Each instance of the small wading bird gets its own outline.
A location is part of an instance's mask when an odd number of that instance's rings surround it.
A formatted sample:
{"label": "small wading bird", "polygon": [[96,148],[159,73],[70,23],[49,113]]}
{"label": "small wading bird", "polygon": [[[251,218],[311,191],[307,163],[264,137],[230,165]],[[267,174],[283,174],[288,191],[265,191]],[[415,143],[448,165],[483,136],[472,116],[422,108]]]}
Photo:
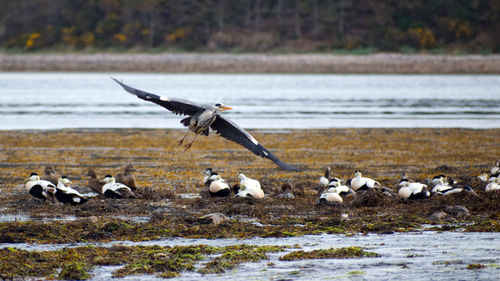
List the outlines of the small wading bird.
{"label": "small wading bird", "polygon": [[213,106],[207,105],[202,105],[185,99],[160,96],[142,91],[126,85],[114,78],[111,78],[119,84],[128,92],[135,95],[141,99],[155,103],[179,115],[188,115],[189,117],[182,119],[181,123],[188,128],[188,132],[178,141],[178,146],[182,145],[189,132],[193,132],[195,135],[192,140],[187,143],[185,147],[185,151],[189,149],[199,134],[209,136],[209,129],[215,130],[217,134],[227,139],[243,146],[259,156],[270,159],[283,169],[291,171],[298,171],[300,170],[282,161],[264,147],[253,137],[247,132],[238,126],[232,121],[221,116],[220,112],[232,109],[219,102]]}

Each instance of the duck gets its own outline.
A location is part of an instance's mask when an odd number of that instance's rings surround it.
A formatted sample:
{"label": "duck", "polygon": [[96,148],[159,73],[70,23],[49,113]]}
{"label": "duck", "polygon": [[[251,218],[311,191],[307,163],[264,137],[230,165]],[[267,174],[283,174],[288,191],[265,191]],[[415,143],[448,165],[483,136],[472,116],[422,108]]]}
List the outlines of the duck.
{"label": "duck", "polygon": [[284,183],[281,187],[281,193],[275,196],[278,198],[291,199],[295,199],[295,195],[292,192],[292,185],[289,183]]}
{"label": "duck", "polygon": [[118,199],[125,198],[137,198],[137,195],[127,186],[121,183],[116,182],[114,177],[110,175],[106,175],[104,179],[100,181],[105,184],[102,187],[102,192],[101,192],[105,197],[110,198]]}
{"label": "duck", "polygon": [[94,170],[90,169],[89,169],[87,174],[89,177],[87,186],[94,192],[98,194],[102,194],[102,188],[104,184],[101,180],[98,179],[96,174]]}
{"label": "duck", "polygon": [[323,176],[320,177],[319,183],[322,187],[326,187],[329,183],[331,179],[331,167],[327,167]]}
{"label": "duck", "polygon": [[328,189],[326,190],[332,190],[330,191],[335,192],[342,196],[345,196],[349,194],[355,194],[354,190],[348,186],[344,184],[345,183],[341,180],[337,178],[333,178],[328,185]]}
{"label": "duck", "polygon": [[486,186],[485,187],[485,191],[487,192],[491,192],[500,190],[500,177],[490,177]]}
{"label": "duck", "polygon": [[137,172],[137,171],[133,166],[131,163],[124,168],[123,172],[121,172],[117,174],[115,179],[117,183],[121,183],[127,186],[133,191],[137,190],[137,186],[135,176],[131,173],[133,172]]}
{"label": "duck", "polygon": [[330,188],[321,193],[319,199],[319,203],[320,205],[325,204],[334,204],[339,205],[343,203],[343,200],[339,193],[338,194],[334,188]]}
{"label": "duck", "polygon": [[447,178],[444,174],[439,174],[441,175],[434,176],[432,180],[429,182],[428,183],[429,188],[433,188],[432,189],[437,185],[447,184],[448,183]]}
{"label": "duck", "polygon": [[238,177],[240,181],[239,185],[234,186],[234,191],[237,197],[252,197],[258,199],[262,199],[265,195],[262,189],[259,181],[247,177],[243,174],[239,174]]}
{"label": "duck", "polygon": [[499,177],[500,175],[500,160],[498,160],[497,162],[496,160],[495,166],[491,168],[490,172],[490,176],[491,175],[495,177]]}
{"label": "duck", "polygon": [[440,177],[439,178],[436,184],[432,189],[432,194],[443,195],[449,195],[463,192],[467,192],[477,196],[477,195],[470,187],[466,185],[463,187],[459,187],[455,186],[457,181],[451,180],[451,185],[446,178]]}
{"label": "duck", "polygon": [[361,171],[357,170],[354,175],[354,176],[350,181],[350,185],[351,187],[355,192],[359,190],[365,190],[374,188],[378,188],[380,187],[380,183],[370,178],[364,177],[363,177]]}
{"label": "duck", "polygon": [[427,198],[431,196],[431,194],[427,189],[427,185],[422,183],[416,182],[410,182],[406,176],[404,176],[398,185],[400,188],[398,192],[398,195],[402,198],[406,200],[415,200],[420,199]]}
{"label": "duck", "polygon": [[75,205],[82,204],[88,201],[88,199],[73,188],[66,185],[70,185],[72,183],[67,177],[63,175],[59,179],[57,187],[56,186],[56,191],[55,196],[58,201],[62,203],[67,204]]}
{"label": "duck", "polygon": [[208,186],[209,193],[211,197],[228,197],[230,194],[231,190],[228,184],[219,175],[210,168],[207,168],[204,173],[205,175],[203,179],[204,184],[207,188]]}
{"label": "duck", "polygon": [[56,171],[54,166],[52,165],[50,166],[45,166],[44,173],[44,174],[41,178],[42,180],[46,180],[51,182],[53,185],[57,186],[58,182],[59,182],[60,176]]}
{"label": "duck", "polygon": [[50,199],[48,200],[54,201],[54,195],[56,192],[56,186],[49,181],[45,180],[41,180],[37,173],[31,173],[30,177],[25,180],[26,181],[25,188],[33,197],[44,200]]}

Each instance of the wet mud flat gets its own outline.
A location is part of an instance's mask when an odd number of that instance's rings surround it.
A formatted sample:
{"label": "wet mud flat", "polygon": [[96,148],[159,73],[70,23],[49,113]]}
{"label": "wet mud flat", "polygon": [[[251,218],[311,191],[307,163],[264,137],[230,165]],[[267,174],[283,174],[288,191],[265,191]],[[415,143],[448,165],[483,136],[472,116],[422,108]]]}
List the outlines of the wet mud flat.
{"label": "wet mud flat", "polygon": [[[234,253],[232,249],[174,248],[86,249],[86,243],[104,243],[114,241],[156,242],[165,239],[193,239],[193,245],[201,244],[195,239],[275,239],[338,234],[348,237],[372,233],[387,234],[428,231],[468,232],[500,232],[500,194],[484,192],[484,184],[475,177],[482,172],[488,171],[500,155],[500,130],[444,129],[351,129],[250,131],[258,140],[284,161],[300,167],[301,172],[286,172],[275,166],[273,162],[257,157],[247,150],[216,136],[198,138],[190,151],[184,152],[176,146],[176,142],[185,132],[180,130],[101,129],[96,130],[77,129],[41,131],[0,131],[0,243],[6,256],[20,261],[35,260],[47,262],[43,266],[56,266],[58,271],[28,271],[14,272],[0,262],[2,278],[29,276],[50,276],[63,279],[73,279],[72,272],[88,273],[102,265],[120,265],[115,276],[158,273],[163,277],[195,274],[209,274],[228,271],[236,266],[225,260],[206,260],[213,265],[204,271],[190,269],[197,255],[238,255],[246,258],[234,259],[245,263],[260,253],[272,256],[275,249],[257,250],[258,246]],[[66,175],[85,192],[87,169],[93,168],[99,176],[118,173],[127,163],[135,166],[140,198],[132,200],[114,200],[97,197],[80,206],[45,203],[31,197],[24,189],[23,181],[32,171],[42,173],[44,165],[54,165],[60,174]],[[334,176],[347,180],[357,169],[393,190],[405,171],[411,179],[423,181],[439,174],[445,174],[474,189],[478,196],[463,193],[409,202],[374,191],[366,192],[346,200],[342,206],[321,206],[317,204],[318,180],[327,166],[331,166]],[[202,171],[211,166],[231,185],[237,183],[237,174],[243,173],[260,181],[267,196],[262,200],[243,198],[201,198],[197,196],[203,188]],[[185,260],[174,267],[161,266],[151,271],[136,269],[119,261],[117,253],[132,253],[140,260],[149,260],[150,264],[141,265],[147,268],[161,257],[175,257]],[[77,243],[84,248],[73,250],[49,250],[45,253],[15,249],[24,243],[47,244]],[[296,199],[275,198],[284,182],[292,185]],[[475,263],[461,261],[460,267],[493,268],[489,264],[499,262],[494,260]],[[209,219],[202,219],[203,214],[223,213],[228,219],[216,225]],[[429,217],[436,212],[445,212],[446,216],[436,221]],[[454,210],[457,205],[466,207],[467,213]],[[102,260],[89,260],[95,255],[102,255]],[[175,256],[187,253],[192,256]]]}

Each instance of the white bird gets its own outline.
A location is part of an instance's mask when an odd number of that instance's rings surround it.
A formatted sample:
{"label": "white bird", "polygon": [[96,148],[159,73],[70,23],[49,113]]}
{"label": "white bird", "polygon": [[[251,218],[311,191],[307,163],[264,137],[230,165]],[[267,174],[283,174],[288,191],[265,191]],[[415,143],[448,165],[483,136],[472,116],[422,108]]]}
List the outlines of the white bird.
{"label": "white bird", "polygon": [[481,174],[477,176],[481,181],[486,182],[488,180],[489,176],[489,174],[485,172],[481,173]]}
{"label": "white bird", "polygon": [[209,188],[209,192],[212,197],[227,197],[230,195],[230,191],[231,191],[229,186],[219,175],[210,168],[207,168],[204,173],[205,175],[203,179],[204,185]]}
{"label": "white bird", "polygon": [[343,200],[339,193],[338,194],[334,188],[329,188],[329,189],[322,193],[321,194],[319,199],[319,203],[322,204],[328,203],[331,204],[342,204],[343,202]]}
{"label": "white bird", "polygon": [[40,199],[44,200],[49,199],[52,201],[54,200],[54,195],[56,192],[56,186],[49,181],[45,180],[41,180],[37,173],[31,173],[30,177],[25,180],[26,182],[25,187],[28,192],[33,196]]}
{"label": "white bird", "polygon": [[398,195],[402,198],[406,200],[410,200],[421,199],[430,197],[431,193],[427,190],[427,185],[421,183],[415,182],[409,182],[409,180],[405,177],[403,177],[398,185],[401,187],[398,192]]}
{"label": "white bird", "polygon": [[326,187],[330,182],[331,172],[331,168],[329,167],[327,167],[323,176],[322,175],[319,181],[319,184],[324,187]]}
{"label": "white bird", "polygon": [[448,184],[447,177],[445,175],[441,174],[442,175],[434,176],[433,178],[428,184],[428,185],[430,188],[434,188],[437,185]]}
{"label": "white bird", "polygon": [[500,176],[500,160],[498,161],[496,161],[495,166],[491,169],[490,173],[491,175],[496,177]]}
{"label": "white bird", "polygon": [[237,197],[245,197],[249,196],[257,199],[261,199],[265,196],[260,184],[259,181],[247,177],[243,174],[238,174],[238,178],[240,181],[240,185],[235,187],[235,192]]}
{"label": "white bird", "polygon": [[105,183],[102,188],[102,193],[105,197],[110,198],[137,198],[136,194],[128,187],[124,184],[115,182],[115,178],[114,177],[110,175],[106,175],[102,182]]}
{"label": "white bird", "polygon": [[494,177],[493,176],[494,180],[489,180],[487,185],[485,186],[485,190],[486,192],[490,192],[500,190],[500,177]]}
{"label": "white bird", "polygon": [[371,178],[363,177],[361,173],[358,169],[355,173],[354,177],[350,180],[350,184],[351,188],[355,191],[361,190],[365,190],[373,188],[379,188],[381,184]]}
{"label": "white bird", "polygon": [[469,186],[459,187],[457,187],[452,185],[457,183],[454,180],[451,185],[448,181],[445,181],[445,178],[441,177],[437,180],[437,184],[433,187],[432,192],[433,194],[444,195],[449,195],[458,193],[463,192],[469,192],[473,194],[473,195],[477,195]]}
{"label": "white bird", "polygon": [[350,194],[355,194],[354,190],[343,183],[343,181],[336,178],[333,178],[328,185],[328,190],[326,191],[329,191],[337,193],[342,196]]}
{"label": "white bird", "polygon": [[70,185],[72,182],[65,176],[63,176],[59,178],[57,188],[56,186],[56,191],[55,196],[57,200],[63,203],[69,203],[73,205],[82,204],[88,201],[88,199],[73,188],[66,185]]}

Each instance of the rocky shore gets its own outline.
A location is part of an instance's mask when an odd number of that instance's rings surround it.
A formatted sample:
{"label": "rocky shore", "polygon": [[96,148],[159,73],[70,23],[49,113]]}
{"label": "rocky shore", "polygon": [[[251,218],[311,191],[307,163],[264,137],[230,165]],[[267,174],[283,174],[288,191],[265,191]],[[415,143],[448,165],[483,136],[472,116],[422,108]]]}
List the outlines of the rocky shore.
{"label": "rocky shore", "polygon": [[494,74],[500,73],[500,55],[413,55],[384,53],[365,55],[302,54],[285,54],[281,55],[263,54],[219,54],[189,53],[175,54],[171,53],[151,54],[112,54],[108,53],[86,54],[0,54],[0,71],[75,71],[134,72],[154,72],[177,73],[193,72],[202,73],[346,73],[416,73],[442,74],[461,73]]}

